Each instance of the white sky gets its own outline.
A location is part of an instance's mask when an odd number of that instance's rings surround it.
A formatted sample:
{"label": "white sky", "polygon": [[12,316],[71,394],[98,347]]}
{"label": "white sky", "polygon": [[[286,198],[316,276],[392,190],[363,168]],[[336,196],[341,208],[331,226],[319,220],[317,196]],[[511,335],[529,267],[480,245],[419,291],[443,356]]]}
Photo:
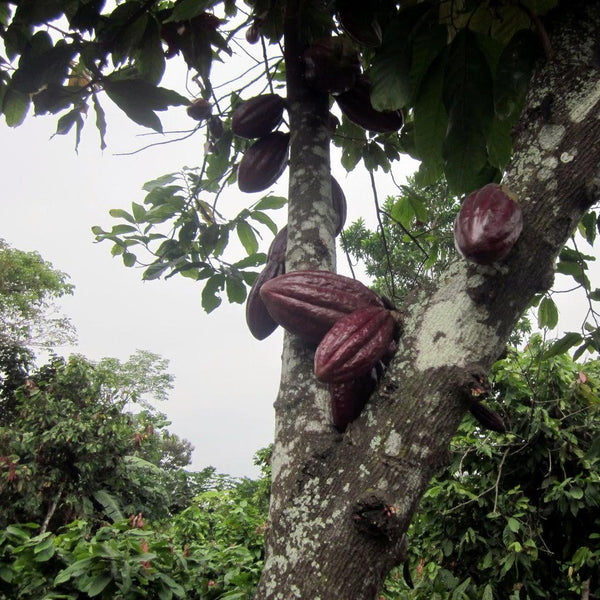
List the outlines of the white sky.
{"label": "white sky", "polygon": [[[135,138],[146,131],[132,123],[104,99],[108,123],[108,149],[101,153],[94,125],[95,115],[90,111],[78,155],[73,151],[74,135],[50,138],[55,129],[56,117],[30,117],[15,131],[0,125],[3,152],[1,166],[0,237],[19,250],[36,250],[55,267],[69,274],[76,287],[75,295],[63,301],[64,312],[73,320],[79,334],[77,347],[61,349],[63,353],[78,352],[95,361],[110,355],[125,361],[137,349],[151,350],[170,361],[169,371],[177,378],[169,402],[156,405],[173,422],[169,430],[191,441],[195,448],[191,469],[200,469],[210,464],[231,475],[256,475],[251,456],[272,441],[274,420],[273,405],[278,385],[282,334],[280,329],[265,341],[256,341],[245,328],[244,306],[224,304],[209,316],[202,311],[200,300],[202,285],[179,276],[166,281],[141,282],[141,270],[124,268],[121,259],[110,256],[110,242],[95,244],[90,228],[96,224],[108,229],[117,222],[108,215],[109,208],[130,208],[131,201],[142,202],[145,194],[140,187],[147,181],[185,166],[199,166],[204,146],[204,131],[185,141],[150,149],[132,156],[112,155],[141,148],[156,137]],[[345,192],[349,205],[348,224],[363,214],[373,224],[374,212],[367,172],[346,173],[334,163],[334,173]],[[195,123],[188,118],[182,106],[160,114],[165,131],[192,128]],[[230,202],[233,216],[242,205],[256,201],[262,194],[244,195],[235,188],[220,201],[222,211]],[[566,328],[580,325],[567,322],[568,317],[577,317],[573,298],[561,296],[561,321]],[[405,157],[394,168],[394,176],[400,184],[414,168],[415,162]],[[379,192],[381,198],[395,189],[388,177]],[[287,178],[284,174],[274,192],[286,195]],[[162,84],[185,93],[182,85],[168,81]],[[346,260],[338,255],[339,271],[347,272]],[[276,219],[281,227],[285,221],[284,210]],[[260,247],[264,252],[270,242],[270,236]]]}

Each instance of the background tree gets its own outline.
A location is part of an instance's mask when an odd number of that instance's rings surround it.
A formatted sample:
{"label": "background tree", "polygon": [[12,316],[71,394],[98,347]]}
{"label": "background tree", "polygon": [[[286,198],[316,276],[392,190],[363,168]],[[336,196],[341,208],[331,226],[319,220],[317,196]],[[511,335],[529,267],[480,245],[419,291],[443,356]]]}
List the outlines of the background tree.
{"label": "background tree", "polygon": [[[207,127],[209,150],[199,170],[165,176],[147,185],[145,202],[113,213],[125,221],[108,230],[94,229],[98,239],[110,239],[126,265],[144,264],[146,278],[179,273],[204,282],[203,303],[208,311],[217,307],[224,292],[231,301],[243,301],[257,265],[263,262],[253,224],[274,228],[266,211],[282,205],[281,199],[262,198],[234,216],[222,215],[217,204],[222,188],[236,179],[235,165],[248,144],[230,134],[227,105],[234,108],[239,96],[218,97],[211,83],[213,52],[226,62],[239,27],[252,24],[265,41],[282,42],[283,59],[258,50],[265,68],[264,89],[285,78],[290,136],[287,271],[335,268],[329,149],[332,137],[328,94],[308,87],[301,58],[306,48],[329,32],[347,32],[356,41],[361,67],[370,81],[370,101],[377,110],[403,110],[406,124],[401,134],[370,135],[343,119],[333,138],[348,169],[362,160],[369,170],[386,169],[405,151],[422,160],[419,183],[433,182],[443,172],[454,194],[463,194],[501,177],[522,201],[524,226],[519,242],[501,266],[481,267],[454,260],[437,278],[432,290],[420,289],[401,306],[406,319],[400,347],[363,416],[341,436],[330,424],[327,390],[312,377],[313,349],[291,335],[285,337],[281,386],[277,401],[272,490],[265,563],[258,598],[374,598],[389,570],[405,556],[404,533],[431,476],[447,461],[447,448],[479,381],[503,352],[512,329],[534,296],[551,287],[556,257],[588,209],[598,200],[598,76],[596,47],[600,18],[598,3],[546,1],[450,3],[433,1],[398,5],[384,0],[349,11],[362,24],[357,32],[343,4],[326,5],[298,0],[254,3],[247,18],[233,21],[241,7],[233,2],[203,3],[189,0],[163,5],[128,0],[105,14],[101,3],[34,3],[5,4],[1,15],[7,60],[2,71],[3,112],[11,126],[21,122],[32,102],[37,113],[61,113],[56,132],[81,131],[88,104],[94,109],[103,145],[106,125],[99,98],[101,89],[138,124],[161,130],[156,112],[188,100],[159,86],[166,57],[180,53],[196,75],[202,94],[225,120]],[[595,325],[589,333],[565,338],[554,350],[594,347]],[[230,234],[235,231],[248,256],[240,260],[224,253]],[[577,252],[567,269],[580,272],[582,256]],[[64,30],[52,22],[62,16],[68,21]],[[150,260],[137,256],[138,249],[150,252]],[[546,59],[535,60],[539,48],[546,52]]]}

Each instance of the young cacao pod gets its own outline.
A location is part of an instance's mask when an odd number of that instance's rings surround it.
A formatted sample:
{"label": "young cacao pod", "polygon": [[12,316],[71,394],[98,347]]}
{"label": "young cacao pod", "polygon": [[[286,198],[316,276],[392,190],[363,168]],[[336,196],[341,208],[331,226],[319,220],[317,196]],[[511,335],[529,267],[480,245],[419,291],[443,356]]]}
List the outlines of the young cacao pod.
{"label": "young cacao pod", "polygon": [[487,429],[500,433],[504,433],[506,430],[505,426],[500,416],[495,412],[487,407],[479,401],[472,401],[469,405],[469,410],[481,425]]}
{"label": "young cacao pod", "polygon": [[504,186],[491,183],[467,196],[463,202],[459,213],[454,224],[454,239],[457,250],[468,260],[478,264],[489,265],[506,257],[514,245],[521,233],[523,225],[521,208],[514,198],[511,192]]}
{"label": "young cacao pod", "polygon": [[290,332],[295,334],[310,343],[319,343],[328,330],[342,317],[364,306],[383,306],[380,297],[361,283],[353,279],[327,271],[317,271],[307,270],[288,273],[270,280],[262,286],[260,294],[272,318]]}
{"label": "young cacao pod", "polygon": [[360,63],[358,54],[349,40],[345,38],[335,36],[321,39],[305,50],[303,57],[305,68],[305,79],[312,88],[325,93],[338,94],[348,90],[354,86],[360,73]]}
{"label": "young cacao pod", "polygon": [[260,39],[259,23],[255,20],[252,24],[246,31],[245,35],[247,42],[253,45],[257,43]]}
{"label": "young cacao pod", "polygon": [[369,373],[363,376],[355,378],[345,382],[336,384],[329,384],[329,388],[331,403],[332,420],[336,429],[342,433],[346,430],[347,426],[359,416],[361,412],[375,388],[377,384],[377,376],[373,368]]}
{"label": "young cacao pod", "polygon": [[361,80],[351,89],[343,93],[336,96],[336,100],[343,114],[354,123],[367,130],[380,133],[397,131],[402,128],[404,121],[403,116],[401,111],[387,111],[383,112],[375,110],[372,105],[370,99],[370,86],[365,80]]}
{"label": "young cacao pod", "polygon": [[199,121],[203,121],[209,118],[211,114],[212,108],[211,104],[207,100],[203,98],[197,98],[187,109],[187,114],[193,119]]}
{"label": "young cacao pod", "polygon": [[315,368],[315,376],[321,381],[333,383],[340,383],[367,374],[378,362],[384,355],[393,339],[396,327],[396,322],[390,311],[386,308],[374,306],[368,306],[357,310],[339,319],[322,339],[316,351],[314,360]]}
{"label": "young cacao pod", "polygon": [[343,228],[346,220],[347,210],[347,205],[345,196],[343,191],[336,179],[332,177],[332,200],[336,216],[336,223],[335,236],[339,235]]}
{"label": "young cacao pod", "polygon": [[262,340],[267,337],[277,328],[278,324],[270,315],[260,296],[260,289],[264,283],[282,274],[285,269],[285,264],[277,261],[267,261],[265,267],[255,281],[249,293],[246,304],[246,322],[251,333],[257,340]]}
{"label": "young cacao pod", "polygon": [[234,134],[240,137],[251,139],[264,137],[272,131],[281,123],[284,109],[286,105],[284,99],[276,94],[263,94],[249,99],[238,106],[233,113],[231,127]]}
{"label": "young cacao pod", "polygon": [[289,139],[289,133],[275,131],[259,139],[247,149],[238,167],[238,186],[241,191],[250,193],[264,190],[273,184],[283,172],[287,165],[287,159]]}

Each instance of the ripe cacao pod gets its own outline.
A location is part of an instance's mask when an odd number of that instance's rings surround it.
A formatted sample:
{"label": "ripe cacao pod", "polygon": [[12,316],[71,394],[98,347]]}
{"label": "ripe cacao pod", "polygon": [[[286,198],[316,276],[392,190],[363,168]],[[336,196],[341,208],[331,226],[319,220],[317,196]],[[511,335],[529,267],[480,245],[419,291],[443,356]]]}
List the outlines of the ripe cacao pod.
{"label": "ripe cacao pod", "polygon": [[[281,228],[274,238],[268,250],[267,257],[267,262],[275,262],[280,263],[285,267],[285,258],[287,247],[287,224],[282,228]],[[283,274],[283,271],[278,274]]]}
{"label": "ripe cacao pod", "polygon": [[344,115],[353,122],[363,128],[374,132],[381,133],[397,131],[402,128],[404,121],[403,116],[401,111],[386,111],[382,112],[374,109],[370,100],[370,86],[365,80],[361,80],[351,89],[343,93],[336,96],[336,101]]}
{"label": "ripe cacao pod", "polygon": [[322,339],[316,351],[314,360],[315,368],[315,376],[321,381],[333,383],[340,383],[367,374],[383,356],[393,338],[396,327],[396,322],[390,311],[386,308],[374,306],[368,306],[357,310],[339,319]]}
{"label": "ripe cacao pod", "polygon": [[284,109],[286,105],[284,99],[276,94],[263,94],[249,99],[238,106],[233,113],[231,126],[233,134],[247,139],[262,138],[272,131],[281,123]]}
{"label": "ripe cacao pod", "polygon": [[491,183],[472,193],[465,198],[454,224],[454,237],[456,248],[467,260],[480,264],[489,265],[506,257],[514,245],[521,233],[523,225],[521,208],[508,189],[504,186]]}
{"label": "ripe cacao pod", "polygon": [[246,31],[245,35],[247,42],[253,45],[257,43],[260,39],[260,32],[258,24],[256,19],[252,24]]}
{"label": "ripe cacao pod", "polygon": [[364,306],[384,306],[378,295],[356,280],[327,271],[306,270],[287,273],[270,280],[262,286],[260,294],[271,316],[288,331],[297,335],[309,343],[319,343],[325,334],[340,318]]}
{"label": "ripe cacao pod", "polygon": [[241,191],[249,193],[265,190],[276,181],[286,168],[289,140],[290,134],[276,131],[268,134],[258,140],[247,149],[238,167],[238,186]]}
{"label": "ripe cacao pod", "polygon": [[359,416],[361,412],[375,388],[377,384],[377,376],[373,368],[369,373],[363,376],[355,378],[345,382],[336,384],[330,384],[329,388],[331,403],[332,420],[336,429],[342,433],[346,430],[347,426]]}
{"label": "ripe cacao pod", "polygon": [[349,40],[342,37],[333,36],[321,39],[305,50],[303,57],[305,68],[305,79],[312,88],[325,93],[338,94],[348,90],[354,86],[360,73],[360,63],[358,54]]}
{"label": "ripe cacao pod", "polygon": [[347,212],[347,205],[345,196],[343,191],[336,179],[332,177],[332,200],[336,216],[336,223],[335,236],[339,235],[343,228],[346,220]]}
{"label": "ripe cacao pod", "polygon": [[506,430],[505,426],[501,418],[497,413],[478,401],[474,401],[469,404],[469,410],[481,425],[487,429],[500,433],[504,433]]}
{"label": "ripe cacao pod", "polygon": [[212,108],[211,104],[207,100],[203,98],[197,98],[187,109],[187,114],[193,119],[199,121],[203,121],[209,118],[211,114]]}
{"label": "ripe cacao pod", "polygon": [[246,304],[246,320],[249,330],[256,339],[262,340],[267,337],[277,328],[278,324],[270,315],[260,295],[260,289],[264,283],[280,275],[284,272],[285,264],[277,261],[268,261],[264,268],[255,281],[248,296]]}

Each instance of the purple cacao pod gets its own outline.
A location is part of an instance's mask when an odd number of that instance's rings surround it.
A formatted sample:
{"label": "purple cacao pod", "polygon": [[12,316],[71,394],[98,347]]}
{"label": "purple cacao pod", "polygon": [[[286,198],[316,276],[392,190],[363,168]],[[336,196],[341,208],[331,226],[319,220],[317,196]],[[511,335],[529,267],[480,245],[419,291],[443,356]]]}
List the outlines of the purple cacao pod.
{"label": "purple cacao pod", "polygon": [[247,149],[238,167],[238,186],[241,191],[248,193],[263,191],[276,182],[287,166],[287,159],[290,134],[276,131],[268,134],[258,140]]}
{"label": "purple cacao pod", "polygon": [[339,235],[343,228],[346,220],[347,212],[347,205],[345,196],[343,191],[336,179],[332,177],[332,200],[336,216],[336,223],[335,236]]}
{"label": "purple cacao pod", "polygon": [[378,295],[356,280],[327,271],[315,271],[307,270],[288,273],[270,280],[262,286],[260,294],[272,318],[290,332],[297,335],[309,343],[319,343],[328,330],[342,317],[364,306],[383,306],[382,302]]}
{"label": "purple cacao pod", "polygon": [[312,88],[325,93],[338,94],[348,90],[354,86],[360,73],[360,63],[358,54],[350,41],[342,37],[335,36],[320,39],[304,51],[303,57],[305,68],[305,79]]}
{"label": "purple cacao pod", "polygon": [[375,388],[377,384],[377,375],[373,369],[368,374],[342,383],[334,384],[329,384],[331,403],[332,420],[334,425],[337,430],[343,433],[349,424],[359,416]]}
{"label": "purple cacao pod", "polygon": [[321,381],[333,383],[340,383],[367,374],[378,362],[384,355],[393,338],[396,327],[396,321],[388,309],[376,306],[369,306],[357,310],[339,319],[322,339],[316,351],[314,359],[315,369],[315,376]]}
{"label": "purple cacao pod", "polygon": [[231,123],[232,131],[237,136],[249,139],[260,138],[264,137],[272,131],[281,123],[284,109],[286,105],[284,99],[276,94],[263,94],[249,99],[238,106],[233,114]]}
{"label": "purple cacao pod", "polygon": [[500,416],[495,412],[487,407],[479,401],[474,401],[469,404],[469,410],[481,425],[487,429],[500,433],[504,433],[506,430],[505,426]]}
{"label": "purple cacao pod", "polygon": [[373,108],[370,99],[370,85],[362,79],[356,86],[345,92],[336,96],[336,101],[345,116],[353,122],[363,128],[370,131],[381,133],[397,131],[402,128],[404,121],[403,116],[401,111],[378,111]]}
{"label": "purple cacao pod", "polygon": [[[285,265],[285,258],[287,247],[287,224],[282,228],[281,228],[274,238],[268,250],[267,257],[267,262],[276,262]],[[283,272],[278,274],[283,274]]]}
{"label": "purple cacao pod", "polygon": [[472,193],[465,198],[454,224],[454,239],[457,250],[468,260],[478,264],[489,265],[506,257],[521,234],[523,224],[521,208],[512,196],[511,192],[504,186],[491,183]]}
{"label": "purple cacao pod", "polygon": [[249,293],[246,304],[246,322],[251,333],[257,340],[262,340],[267,337],[277,328],[278,324],[270,315],[260,296],[260,289],[264,283],[282,274],[285,269],[284,263],[273,261],[268,261],[264,268],[255,281]]}
{"label": "purple cacao pod", "polygon": [[202,98],[197,98],[199,99],[194,100],[191,105],[187,109],[187,114],[193,119],[199,121],[203,121],[209,118],[211,114],[212,108],[211,104],[206,100]]}

